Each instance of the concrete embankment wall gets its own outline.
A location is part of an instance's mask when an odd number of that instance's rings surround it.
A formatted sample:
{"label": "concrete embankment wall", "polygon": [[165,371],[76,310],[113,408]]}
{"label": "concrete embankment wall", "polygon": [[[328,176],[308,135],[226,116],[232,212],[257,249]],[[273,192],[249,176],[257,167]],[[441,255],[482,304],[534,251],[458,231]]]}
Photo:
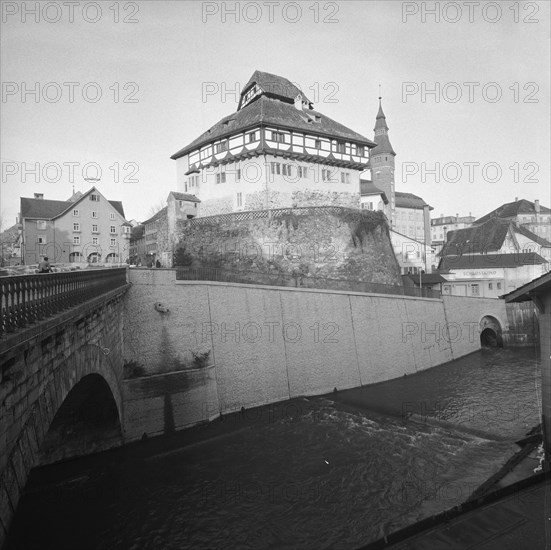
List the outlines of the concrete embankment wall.
{"label": "concrete embankment wall", "polygon": [[[180,428],[213,418],[220,414],[306,395],[317,395],[383,381],[433,367],[479,349],[479,334],[476,326],[490,310],[504,322],[505,310],[502,301],[451,297],[443,300],[397,296],[221,283],[175,281],[175,270],[130,270],[132,286],[126,297],[125,324],[125,362],[140,366],[147,374],[165,374],[191,364],[192,353],[210,352],[209,362],[216,367],[204,372],[183,370],[176,376],[182,380],[172,385],[167,378],[160,389],[158,376],[126,381],[124,387],[126,439],[133,439],[144,433],[158,433]],[[175,412],[172,421],[168,412],[171,406]]]}

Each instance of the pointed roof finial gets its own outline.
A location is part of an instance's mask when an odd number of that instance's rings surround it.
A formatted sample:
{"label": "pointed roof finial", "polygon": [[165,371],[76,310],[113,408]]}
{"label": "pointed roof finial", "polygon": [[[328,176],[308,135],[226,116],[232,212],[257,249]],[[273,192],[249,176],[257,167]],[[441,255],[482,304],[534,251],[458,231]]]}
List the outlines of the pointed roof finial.
{"label": "pointed roof finial", "polygon": [[379,82],[379,99],[378,97],[379,101],[381,101],[382,98],[381,93],[381,85]]}

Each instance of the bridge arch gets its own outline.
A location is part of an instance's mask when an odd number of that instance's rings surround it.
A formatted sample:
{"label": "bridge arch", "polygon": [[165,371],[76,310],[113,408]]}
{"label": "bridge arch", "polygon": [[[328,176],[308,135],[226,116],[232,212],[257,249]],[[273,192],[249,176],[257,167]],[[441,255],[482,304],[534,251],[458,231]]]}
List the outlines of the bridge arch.
{"label": "bridge arch", "polygon": [[496,317],[489,315],[485,315],[480,321],[479,325],[480,331],[480,342],[483,347],[503,347],[503,329],[500,322]]}

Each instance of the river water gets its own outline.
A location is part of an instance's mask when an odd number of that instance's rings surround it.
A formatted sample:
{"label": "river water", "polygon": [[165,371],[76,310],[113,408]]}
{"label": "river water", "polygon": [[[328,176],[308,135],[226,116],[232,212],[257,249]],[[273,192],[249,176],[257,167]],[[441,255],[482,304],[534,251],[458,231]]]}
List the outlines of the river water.
{"label": "river water", "polygon": [[174,437],[149,441],[73,461],[33,470],[13,524],[8,549],[136,549],[293,549],[356,548],[415,521],[461,503],[518,449],[513,443],[540,421],[540,366],[532,349],[488,349],[415,375],[330,396],[300,399],[231,416],[209,425],[189,430]]}

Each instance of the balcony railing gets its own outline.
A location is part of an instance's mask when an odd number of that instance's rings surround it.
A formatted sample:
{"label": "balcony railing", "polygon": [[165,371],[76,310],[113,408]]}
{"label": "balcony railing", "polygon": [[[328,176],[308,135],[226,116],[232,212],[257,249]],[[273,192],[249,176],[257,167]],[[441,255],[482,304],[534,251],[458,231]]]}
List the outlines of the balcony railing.
{"label": "balcony railing", "polygon": [[113,268],[109,269],[95,269],[71,272],[29,275],[5,277],[0,277],[0,339],[6,334],[25,327],[69,308],[80,304],[98,296],[126,285],[126,268]]}
{"label": "balcony railing", "polygon": [[233,271],[216,268],[203,267],[199,268],[185,267],[178,267],[176,273],[176,280],[184,280],[226,282],[290,287],[347,291],[433,298],[439,299],[441,295],[439,291],[426,288],[399,286],[352,280],[302,276],[278,272]]}

